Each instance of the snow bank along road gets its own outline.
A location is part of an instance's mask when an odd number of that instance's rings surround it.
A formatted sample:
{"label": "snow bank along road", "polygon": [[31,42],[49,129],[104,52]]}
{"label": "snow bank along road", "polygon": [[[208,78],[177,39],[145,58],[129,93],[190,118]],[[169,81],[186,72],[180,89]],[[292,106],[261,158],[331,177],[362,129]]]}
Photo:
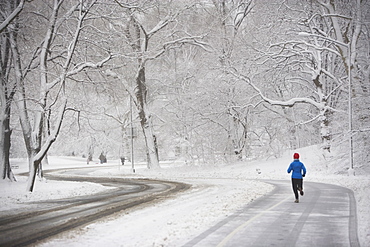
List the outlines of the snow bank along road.
{"label": "snow bank along road", "polygon": [[[54,200],[37,202],[37,210],[30,212],[13,212],[6,215],[1,215],[0,220],[0,246],[24,246],[53,235],[93,221],[124,209],[126,209],[156,200],[160,200],[167,197],[172,194],[189,188],[190,186],[186,184],[166,181],[139,179],[131,180],[129,179],[93,177],[76,177],[64,177],[63,180],[80,181],[92,182],[114,187],[105,193],[100,193],[88,196],[59,200]],[[55,177],[49,175],[47,179],[55,179]]]}
{"label": "snow bank along road", "polygon": [[[179,227],[177,234],[182,235],[172,244],[154,245],[155,235],[150,235],[149,244],[130,245],[134,246],[279,246],[358,246],[356,206],[352,191],[343,187],[327,184],[308,182],[304,184],[306,193],[301,199],[299,204],[293,203],[294,198],[289,180],[258,180],[272,185],[276,188],[267,195],[249,203],[246,200],[246,206],[228,216],[216,224],[188,234],[182,233],[187,229]],[[80,226],[118,211],[145,203],[146,209],[134,211],[139,212],[156,205],[147,202],[155,202],[165,198],[173,198],[160,203],[168,203],[171,208],[170,212],[157,212],[160,217],[189,214],[188,210],[181,210],[191,205],[195,208],[204,206],[199,202],[205,202],[194,197],[194,193],[183,193],[176,197],[171,197],[170,193],[187,189],[190,186],[185,184],[142,179],[102,178],[80,177],[87,171],[81,169],[78,176],[65,178],[71,180],[97,182],[113,188],[107,192],[84,197],[79,197],[60,200],[48,200],[35,203],[35,210],[26,212],[19,211],[15,214],[0,212],[0,246],[26,245],[38,240],[77,226]],[[169,225],[164,221],[156,220],[152,222],[146,217],[140,221],[151,227],[147,228],[151,231],[159,224]],[[232,179],[225,184],[236,190],[236,181]],[[122,234],[119,230],[120,237],[118,243],[122,244]],[[76,173],[68,170],[63,174]],[[99,235],[99,240],[103,239],[105,235]],[[120,224],[127,223],[127,217]],[[98,231],[93,234],[101,234],[102,229]],[[214,208],[206,207],[210,212]],[[170,224],[171,229],[177,225]],[[184,180],[190,183],[194,180]],[[90,239],[82,238],[84,242]]]}
{"label": "snow bank along road", "polygon": [[275,189],[268,195],[259,199],[240,210],[188,242],[183,247],[198,246],[215,246],[219,247],[224,246],[359,246],[357,231],[357,227],[356,206],[353,193],[351,190],[338,186],[326,184],[309,182],[305,182],[304,187],[310,192],[301,197],[300,203],[293,203],[294,197],[290,185],[288,181],[264,181],[275,186]]}

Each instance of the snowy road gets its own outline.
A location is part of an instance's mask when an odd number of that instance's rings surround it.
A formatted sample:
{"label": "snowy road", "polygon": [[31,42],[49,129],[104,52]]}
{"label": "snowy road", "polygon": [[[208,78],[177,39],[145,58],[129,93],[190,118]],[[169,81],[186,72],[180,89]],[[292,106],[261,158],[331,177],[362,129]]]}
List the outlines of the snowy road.
{"label": "snowy road", "polygon": [[67,199],[39,201],[35,203],[35,210],[22,212],[18,211],[7,215],[1,215],[0,224],[0,246],[22,246],[27,245],[56,234],[93,221],[122,210],[164,198],[174,193],[188,188],[188,185],[172,182],[137,179],[133,180],[116,178],[73,177],[63,179],[65,180],[100,183],[114,188],[105,192],[86,196]]}
{"label": "snowy road", "polygon": [[[118,166],[119,160],[106,166],[98,164],[86,165],[85,159],[73,157],[49,157],[52,163],[51,170],[59,169],[58,175],[70,177],[79,176],[89,177],[167,180],[191,184],[191,189],[165,198],[167,200],[155,200],[142,206],[125,210],[59,234],[33,245],[42,247],[61,246],[77,247],[84,246],[96,247],[105,246],[155,247],[190,246],[259,246],[264,245],[285,246],[358,246],[357,231],[361,246],[369,246],[369,201],[368,190],[370,182],[368,175],[352,177],[325,170],[321,164],[326,164],[317,148],[308,148],[303,151],[309,172],[305,179],[305,194],[298,205],[293,202],[294,198],[290,182],[290,175],[286,173],[287,165],[291,160],[291,152],[278,159],[236,163],[231,165],[218,165],[206,167],[182,166],[164,163],[160,171],[147,170],[145,164],[136,168],[136,174],[132,174],[131,166]],[[38,181],[34,193],[26,193],[27,178],[18,175],[18,183],[2,182],[0,193],[0,226],[9,214],[26,214],[43,209],[38,206],[55,206],[50,201],[72,202],[74,198],[92,195],[117,188],[112,186],[89,182],[56,181],[52,180]],[[18,174],[28,171],[28,162],[20,160]],[[0,238],[4,237],[3,233],[17,235],[23,232],[1,231]],[[352,190],[342,188],[334,185],[344,186]],[[352,200],[355,193],[356,203]],[[37,228],[41,224],[32,224]],[[324,182],[329,184],[314,183]]]}
{"label": "snowy road", "polygon": [[356,205],[352,191],[345,188],[333,185],[319,183],[307,182],[304,185],[306,194],[301,199],[299,204],[293,203],[294,197],[289,182],[285,181],[270,181],[276,187],[270,194],[255,201],[196,237],[183,246],[216,246],[220,247],[227,246],[359,246],[357,234],[357,228]]}

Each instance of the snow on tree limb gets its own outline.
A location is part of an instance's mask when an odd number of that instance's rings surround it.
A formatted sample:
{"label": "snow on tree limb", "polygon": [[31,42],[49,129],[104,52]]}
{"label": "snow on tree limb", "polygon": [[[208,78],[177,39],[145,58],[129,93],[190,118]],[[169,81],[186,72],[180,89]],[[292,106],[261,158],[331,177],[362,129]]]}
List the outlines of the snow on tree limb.
{"label": "snow on tree limb", "polygon": [[148,39],[156,33],[168,25],[170,21],[172,21],[177,15],[178,17],[178,11],[175,15],[171,16],[167,16],[165,19],[158,22],[156,26],[152,28],[149,32],[146,33],[146,35],[148,38]]}
{"label": "snow on tree limb", "polygon": [[56,126],[55,127],[51,133],[44,142],[39,152],[34,156],[33,161],[41,161],[51,146],[53,142],[55,142],[56,139],[60,131],[63,120],[64,115],[66,108],[67,103],[67,99],[65,98],[63,101],[63,103],[59,110],[56,122]]}
{"label": "snow on tree limb", "polygon": [[17,17],[18,15],[23,9],[24,4],[25,0],[21,0],[19,4],[14,10],[0,25],[0,33],[11,23],[13,19]]}
{"label": "snow on tree limb", "polygon": [[[324,46],[310,43],[303,40],[295,41],[296,40],[292,40],[290,41],[275,43],[270,45],[270,48],[277,47],[283,47],[282,49],[288,47],[286,46],[291,45],[295,47],[296,48],[294,49],[298,51],[298,47],[300,48],[300,52],[304,53],[308,53],[312,54],[312,51],[311,51],[306,48],[313,48],[313,50],[320,51],[327,51],[335,54],[339,56],[342,55],[336,50],[332,49],[328,46]],[[308,36],[313,37],[322,38],[325,40],[324,38],[318,35],[317,36],[306,33],[300,32],[298,35]],[[305,47],[302,46],[304,45]]]}
{"label": "snow on tree limb", "polygon": [[84,70],[87,69],[102,68],[105,63],[106,63],[114,57],[116,56],[114,55],[109,54],[109,56],[108,56],[102,60],[96,63],[88,62],[80,63],[76,65],[75,65],[73,69],[66,72],[58,77],[52,81],[48,83],[48,90],[49,90],[58,84],[58,83],[63,82],[64,79],[71,76],[75,75]]}
{"label": "snow on tree limb", "polygon": [[206,51],[211,52],[211,49],[209,49],[210,45],[206,43],[199,40],[200,39],[205,38],[202,36],[191,36],[187,37],[184,37],[174,40],[167,42],[162,45],[162,49],[152,56],[146,58],[145,62],[151,60],[153,60],[159,57],[163,54],[168,50],[177,47],[175,46],[180,46],[186,44],[197,46],[205,50]]}
{"label": "snow on tree limb", "polygon": [[292,98],[286,101],[274,100],[269,98],[265,96],[262,92],[251,80],[251,79],[239,73],[234,69],[229,70],[229,71],[232,75],[241,80],[246,82],[247,83],[254,89],[263,100],[264,101],[272,105],[275,105],[285,107],[292,107],[297,104],[309,104],[321,110],[325,108],[332,110],[334,110],[334,109],[317,102],[310,98]]}

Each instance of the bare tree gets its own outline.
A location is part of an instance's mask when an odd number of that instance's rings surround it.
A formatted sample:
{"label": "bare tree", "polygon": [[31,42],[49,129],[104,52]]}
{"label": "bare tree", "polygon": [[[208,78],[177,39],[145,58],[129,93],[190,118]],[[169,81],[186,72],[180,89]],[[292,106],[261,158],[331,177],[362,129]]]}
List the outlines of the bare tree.
{"label": "bare tree", "polygon": [[1,6],[2,22],[0,25],[0,33],[4,31],[9,25],[19,14],[23,9],[23,8],[25,1],[26,0],[19,0],[17,1],[12,1],[2,2],[0,6]]}
{"label": "bare tree", "polygon": [[[69,78],[88,68],[98,68],[111,59],[111,55],[97,63],[87,62],[84,58],[82,62],[77,63],[73,60],[80,35],[84,27],[83,24],[89,12],[96,2],[95,0],[89,1],[80,1],[72,6],[60,17],[59,13],[64,2],[63,0],[54,0],[51,9],[50,16],[47,17],[48,23],[42,43],[36,49],[30,63],[23,70],[21,59],[22,55],[19,50],[16,39],[12,38],[12,46],[17,82],[19,86],[18,102],[18,106],[20,113],[20,120],[28,155],[30,169],[27,190],[33,191],[36,175],[41,162],[56,139],[58,135],[62,125],[64,115],[67,109],[66,83]],[[32,109],[28,107],[27,89],[25,85],[25,81],[31,70],[37,73],[39,79],[38,96],[36,109]],[[62,37],[69,40],[63,44],[65,48],[61,50],[52,50],[53,44],[57,39],[58,30],[62,32],[61,23],[75,15],[74,30],[66,30],[68,34]],[[44,141],[42,138],[45,120],[50,127],[47,131],[48,134]],[[31,62],[38,61],[35,65]],[[30,115],[34,112],[33,119]]]}
{"label": "bare tree", "polygon": [[0,78],[1,82],[0,87],[0,160],[1,178],[4,179],[16,180],[12,172],[9,159],[11,142],[11,135],[12,131],[10,127],[10,123],[11,107],[16,89],[16,84],[11,75],[12,69],[12,54],[10,42],[10,37],[16,35],[17,29],[17,23],[16,18],[22,10],[24,5],[24,0],[20,1],[8,1],[0,3],[1,18],[0,29],[0,37],[1,41],[0,50],[0,60],[1,58]]}
{"label": "bare tree", "polygon": [[[136,2],[132,4],[123,4],[118,1],[116,1],[122,8],[125,22],[116,24],[121,26],[123,33],[133,53],[133,58],[136,63],[136,69],[134,83],[135,87],[134,94],[134,100],[138,113],[140,122],[146,145],[148,161],[148,168],[159,168],[159,163],[157,137],[154,132],[153,125],[153,116],[149,109],[148,100],[147,70],[148,62],[155,60],[162,56],[167,51],[179,47],[185,44],[195,45],[206,49],[206,45],[200,41],[203,37],[199,36],[191,36],[185,33],[180,37],[176,32],[176,21],[181,12],[191,8],[192,7],[186,7],[173,13],[170,11],[162,17],[158,16],[157,22],[153,25],[149,20],[149,13],[155,13],[156,9],[161,11],[165,11],[159,2],[149,3]],[[166,38],[154,40],[157,36]],[[144,19],[148,14],[148,20]]]}
{"label": "bare tree", "polygon": [[[229,76],[227,70],[226,71],[227,62],[231,60],[235,52],[236,40],[239,29],[241,29],[243,22],[252,9],[253,1],[249,0],[248,1],[242,0],[233,2],[223,1],[218,1],[212,0],[217,12],[217,16],[221,31],[222,36],[221,41],[221,51],[219,57],[222,74],[222,80],[228,81],[232,80]],[[228,100],[227,110],[230,120],[227,128],[228,130],[228,136],[230,141],[230,145],[235,155],[240,159],[246,146],[247,138],[247,111],[233,107],[237,104],[233,101],[233,97],[238,89],[230,85],[230,88]]]}
{"label": "bare tree", "polygon": [[[289,33],[299,34],[300,39],[290,35],[284,37],[284,41],[270,45],[265,61],[274,61],[272,68],[280,73],[280,80],[291,83],[290,88],[305,88],[306,96],[298,97],[293,97],[287,100],[288,94],[283,94],[275,99],[269,95],[268,91],[258,84],[256,76],[246,76],[234,70],[230,73],[247,82],[257,93],[264,102],[285,108],[294,106],[301,103],[312,106],[318,111],[310,120],[301,121],[301,123],[307,123],[317,120],[321,123],[319,132],[323,142],[322,148],[330,153],[332,136],[331,127],[332,114],[343,111],[341,103],[344,99],[345,88],[353,83],[351,76],[351,70],[356,60],[357,45],[361,30],[361,21],[350,21],[361,17],[360,0],[348,7],[340,1],[315,1],[311,5],[293,6],[300,9],[298,13],[306,13],[305,17],[298,21],[300,25],[295,27],[295,31]],[[273,86],[277,83],[269,83]],[[290,30],[294,30],[293,26]]]}

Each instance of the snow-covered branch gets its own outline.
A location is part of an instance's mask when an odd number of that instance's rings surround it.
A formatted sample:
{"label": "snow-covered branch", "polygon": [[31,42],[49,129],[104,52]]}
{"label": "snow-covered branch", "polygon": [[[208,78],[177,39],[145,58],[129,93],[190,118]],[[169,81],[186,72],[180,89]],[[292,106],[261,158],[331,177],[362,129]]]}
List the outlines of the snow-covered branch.
{"label": "snow-covered branch", "polygon": [[165,19],[158,22],[156,26],[154,27],[146,34],[149,40],[155,33],[156,33],[165,27],[179,15],[179,12],[177,12],[173,15],[168,15]]}
{"label": "snow-covered branch", "polygon": [[63,80],[67,77],[73,76],[86,69],[93,69],[102,68],[105,63],[106,63],[114,57],[116,56],[111,54],[99,62],[95,63],[89,62],[80,63],[75,66],[72,70],[68,71],[64,74],[62,74],[58,77],[52,81],[48,83],[48,91],[59,83],[64,81]]}
{"label": "snow-covered branch", "polygon": [[[336,50],[332,49],[328,46],[321,46],[307,42],[303,40],[295,41],[297,40],[290,40],[292,41],[281,42],[272,44],[270,47],[271,48],[276,47],[280,47],[287,48],[288,45],[290,45],[295,49],[291,49],[288,51],[292,52],[296,51],[297,52],[299,51],[303,53],[313,53],[307,48],[312,48],[313,50],[322,51],[329,51],[327,52],[333,53],[339,56],[342,55]],[[303,44],[306,47],[302,47]],[[333,41],[332,41],[333,43],[335,42]],[[320,37],[322,36],[317,36]]]}
{"label": "snow-covered branch", "polygon": [[188,37],[184,37],[174,40],[167,42],[162,45],[162,49],[160,49],[157,53],[152,56],[147,57],[145,61],[153,60],[159,57],[163,54],[168,50],[173,48],[177,46],[181,46],[182,45],[187,44],[200,47],[206,51],[211,52],[211,48],[209,44],[198,40],[203,38],[203,36],[190,36]]}
{"label": "snow-covered branch", "polygon": [[63,69],[65,71],[67,71],[70,65],[76,48],[79,38],[80,34],[82,30],[82,24],[88,12],[92,7],[95,3],[97,1],[93,1],[90,5],[86,7],[88,9],[83,9],[82,6],[80,6],[79,11],[79,15],[78,22],[76,26],[75,34],[74,34],[73,38],[68,47],[67,52],[68,53],[67,58],[64,64]]}
{"label": "snow-covered branch", "polygon": [[25,0],[21,0],[17,7],[14,10],[1,24],[0,22],[0,33],[11,23],[14,18],[16,18],[23,9],[24,4]]}
{"label": "snow-covered branch", "polygon": [[292,107],[297,104],[309,104],[317,108],[318,109],[322,109],[326,106],[317,102],[310,98],[293,98],[286,101],[274,100],[269,98],[265,96],[262,92],[251,80],[251,79],[239,73],[234,69],[229,70],[229,71],[232,75],[241,80],[249,84],[258,94],[264,101],[272,105],[274,105],[286,107]]}
{"label": "snow-covered branch", "polygon": [[46,154],[49,149],[53,143],[56,139],[60,131],[64,116],[65,110],[66,110],[67,100],[68,99],[64,98],[63,102],[59,110],[56,121],[55,120],[56,125],[41,147],[40,151],[34,156],[33,160],[34,162],[36,161],[40,162]]}

